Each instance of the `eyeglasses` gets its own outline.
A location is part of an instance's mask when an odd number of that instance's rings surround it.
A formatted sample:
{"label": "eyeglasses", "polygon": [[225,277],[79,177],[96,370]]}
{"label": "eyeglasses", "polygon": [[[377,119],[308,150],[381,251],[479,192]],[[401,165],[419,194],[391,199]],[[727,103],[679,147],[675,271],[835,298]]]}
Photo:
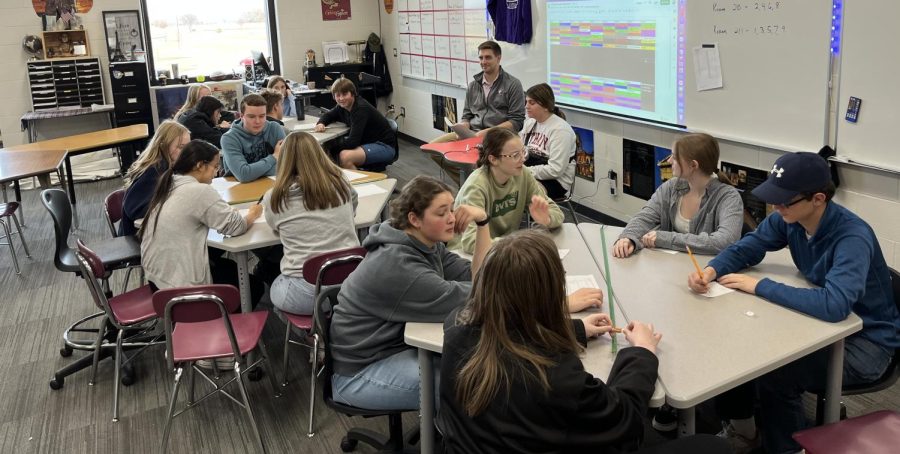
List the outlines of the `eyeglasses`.
{"label": "eyeglasses", "polygon": [[793,206],[800,202],[805,201],[811,199],[809,197],[801,196],[800,198],[789,202],[785,204],[775,204],[775,206],[784,208],[788,208]]}
{"label": "eyeglasses", "polygon": [[525,150],[521,150],[508,154],[500,154],[499,156],[502,158],[510,158],[514,160],[518,160],[524,158],[526,154]]}

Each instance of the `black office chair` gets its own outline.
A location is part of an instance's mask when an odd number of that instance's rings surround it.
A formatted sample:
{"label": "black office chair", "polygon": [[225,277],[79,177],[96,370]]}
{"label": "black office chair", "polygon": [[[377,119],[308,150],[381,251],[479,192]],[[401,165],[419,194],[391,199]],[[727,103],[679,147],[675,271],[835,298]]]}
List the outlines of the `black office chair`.
{"label": "black office chair", "polygon": [[[350,416],[376,417],[387,416],[389,423],[389,437],[370,430],[361,428],[350,428],[341,442],[341,451],[352,452],[360,441],[371,446],[381,453],[419,453],[418,449],[411,446],[418,441],[419,431],[417,426],[404,434],[402,426],[402,413],[417,411],[419,409],[389,410],[369,410],[336,402],[333,398],[332,386],[333,360],[330,345],[330,328],[332,308],[337,304],[337,297],[340,287],[336,285],[323,289],[318,298],[315,313],[315,328],[325,352],[320,384],[323,400],[326,405],[338,412]],[[349,263],[354,267],[361,258],[350,258],[330,265],[324,264],[319,273],[327,273],[329,267],[347,267]]]}
{"label": "black office chair", "polygon": [[[55,241],[54,265],[59,271],[75,273],[77,277],[82,275],[78,260],[74,249],[69,246],[69,235],[72,219],[72,213],[67,194],[59,189],[47,189],[40,192],[41,201],[51,216],[54,225]],[[114,269],[126,269],[133,264],[140,264],[140,243],[133,237],[115,237],[88,246],[100,259],[107,271],[101,279],[102,290],[108,298],[112,296],[108,283],[108,279]],[[74,349],[93,352],[95,348],[95,338],[75,339],[72,333],[92,333],[95,337],[99,329],[83,327],[88,323],[103,316],[104,312],[100,311],[72,323],[63,333],[64,344],[59,353],[64,357],[71,356]],[[93,357],[89,355],[57,371],[50,382],[51,389],[59,389],[63,386],[65,377],[92,365]],[[130,369],[126,369],[122,377],[123,384],[129,385],[134,381]],[[100,359],[113,355],[110,349],[103,349]],[[108,339],[115,343],[115,337]]]}
{"label": "black office chair", "polygon": [[[900,377],[900,349],[895,349],[893,359],[885,371],[879,378],[872,382],[860,385],[849,385],[842,388],[842,396],[866,394],[881,391],[891,387]],[[896,270],[890,269],[891,281],[893,293],[894,301],[899,311],[900,309],[900,273]],[[824,390],[816,390],[817,399],[816,414],[816,424],[821,426],[824,422],[824,416],[825,394]],[[845,406],[841,402],[840,419],[846,419],[847,415]]]}

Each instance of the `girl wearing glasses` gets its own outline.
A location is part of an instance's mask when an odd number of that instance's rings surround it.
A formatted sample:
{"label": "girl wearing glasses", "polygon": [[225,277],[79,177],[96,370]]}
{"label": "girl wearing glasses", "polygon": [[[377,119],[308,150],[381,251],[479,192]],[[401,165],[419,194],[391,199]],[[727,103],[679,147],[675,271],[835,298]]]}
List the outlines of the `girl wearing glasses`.
{"label": "girl wearing glasses", "polygon": [[[563,213],[553,201],[548,198],[544,189],[524,163],[526,158],[523,143],[517,134],[505,128],[492,128],[485,136],[479,148],[478,168],[469,176],[460,189],[457,200],[457,205],[466,204],[484,209],[490,219],[489,226],[492,239],[501,237],[518,229],[524,213],[527,207],[534,222],[551,229],[559,227],[563,219]],[[467,253],[473,253],[476,229],[470,225],[462,236],[455,239],[447,246],[452,249],[459,249]]]}
{"label": "girl wearing glasses", "polygon": [[675,142],[672,155],[668,159],[672,166],[673,178],[664,183],[655,191],[650,200],[628,223],[613,248],[613,256],[620,258],[629,257],[633,252],[642,248],[661,248],[685,251],[685,245],[690,246],[693,252],[703,254],[716,254],[739,239],[743,222],[743,204],[739,192],[728,183],[727,177],[718,172],[719,148],[717,141],[708,134],[688,134]]}

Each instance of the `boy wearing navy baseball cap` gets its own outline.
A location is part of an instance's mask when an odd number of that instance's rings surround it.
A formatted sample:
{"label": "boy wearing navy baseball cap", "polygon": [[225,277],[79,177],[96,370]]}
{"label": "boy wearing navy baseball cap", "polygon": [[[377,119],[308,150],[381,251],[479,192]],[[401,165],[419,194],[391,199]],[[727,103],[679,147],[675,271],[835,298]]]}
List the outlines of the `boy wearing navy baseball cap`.
{"label": "boy wearing navy baseball cap", "polygon": [[[774,212],[765,219],[756,230],[726,249],[709,262],[701,275],[695,272],[689,276],[689,286],[694,292],[705,293],[713,279],[727,287],[760,296],[772,302],[829,322],[843,321],[852,311],[863,320],[863,329],[845,339],[843,385],[856,385],[874,381],[886,370],[900,342],[900,317],[893,299],[890,274],[874,232],[866,222],[845,208],[831,200],[835,192],[828,163],[816,153],[786,153],[776,161],[766,181],[753,190],[754,195],[774,207]],[[760,377],[755,383],[761,402],[761,440],[767,453],[798,452],[800,448],[790,435],[804,428],[805,417],[801,397],[804,390],[825,388],[828,349],[823,349]],[[754,382],[730,391],[716,400],[720,418],[730,420],[720,435],[728,436],[737,452],[755,447],[760,441],[753,418]],[[760,280],[740,273],[743,269],[760,263],[767,252],[780,250],[787,245],[803,276],[818,288],[795,288],[764,278]]]}

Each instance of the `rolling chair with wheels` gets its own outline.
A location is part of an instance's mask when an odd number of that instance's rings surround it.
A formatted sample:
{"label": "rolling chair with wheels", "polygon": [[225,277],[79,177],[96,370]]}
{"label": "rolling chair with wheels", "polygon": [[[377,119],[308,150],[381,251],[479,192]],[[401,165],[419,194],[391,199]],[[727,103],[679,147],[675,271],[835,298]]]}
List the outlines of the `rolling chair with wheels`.
{"label": "rolling chair with wheels", "polygon": [[[315,322],[316,330],[320,338],[319,342],[324,346],[325,354],[322,372],[320,377],[321,381],[322,397],[327,406],[340,413],[350,416],[374,417],[387,416],[389,424],[389,435],[385,436],[367,429],[359,428],[351,428],[342,439],[340,447],[343,452],[352,452],[360,441],[373,447],[380,453],[419,453],[418,449],[411,446],[419,437],[418,425],[405,434],[402,427],[402,413],[419,411],[418,409],[386,410],[370,410],[352,406],[337,402],[333,398],[332,382],[333,368],[333,360],[330,348],[330,328],[332,308],[337,304],[337,295],[341,287],[336,285],[326,288],[317,299],[315,311]],[[323,266],[319,273],[328,273],[330,268]],[[354,267],[362,258],[353,258]],[[328,279],[326,276],[319,279]]]}
{"label": "rolling chair with wheels", "polygon": [[[323,293],[323,289],[336,285],[340,285],[353,270],[366,254],[366,249],[361,247],[354,247],[316,255],[306,260],[303,267],[303,276],[306,281],[315,286],[316,302]],[[289,348],[290,344],[301,345],[309,348],[311,346],[291,340],[291,332],[294,328],[306,332],[312,339],[310,369],[310,399],[308,437],[314,436],[314,413],[316,378],[320,370],[317,364],[317,356],[320,338],[315,329],[315,315],[294,314],[285,311],[281,311],[287,322],[284,344],[283,375],[282,387],[288,384],[289,358]]]}
{"label": "rolling chair with wheels", "polygon": [[[75,251],[69,245],[69,236],[72,220],[72,213],[67,194],[59,189],[45,189],[40,194],[41,201],[53,219],[55,239],[54,266],[60,271],[73,273],[81,277],[81,273]],[[100,279],[103,291],[107,296],[111,296],[108,284],[108,278],[113,270],[126,268],[130,263],[140,263],[140,244],[132,237],[122,237],[109,239],[99,243],[87,245],[96,253],[106,270],[106,274]],[[73,350],[94,351],[95,339],[75,339],[74,333],[98,333],[98,329],[84,327],[85,324],[103,316],[105,312],[101,311],[85,317],[71,324],[63,333],[64,344],[59,353],[64,357],[71,356]],[[51,389],[58,389],[63,386],[65,377],[93,364],[93,356],[87,356],[57,371],[50,383]],[[113,354],[109,349],[103,349],[100,354],[102,359]]]}
{"label": "rolling chair with wheels", "polygon": [[[860,385],[854,385],[844,386],[841,392],[842,396],[866,394],[872,393],[884,390],[894,385],[900,376],[900,349],[895,349],[893,359],[884,372],[879,378],[872,382]],[[900,312],[900,273],[896,270],[890,269],[892,291],[895,304]],[[815,390],[817,404],[816,407],[816,425],[822,425],[824,422],[824,416],[825,394],[824,390]],[[842,402],[840,410],[840,419],[845,419],[847,416],[845,407]]]}

